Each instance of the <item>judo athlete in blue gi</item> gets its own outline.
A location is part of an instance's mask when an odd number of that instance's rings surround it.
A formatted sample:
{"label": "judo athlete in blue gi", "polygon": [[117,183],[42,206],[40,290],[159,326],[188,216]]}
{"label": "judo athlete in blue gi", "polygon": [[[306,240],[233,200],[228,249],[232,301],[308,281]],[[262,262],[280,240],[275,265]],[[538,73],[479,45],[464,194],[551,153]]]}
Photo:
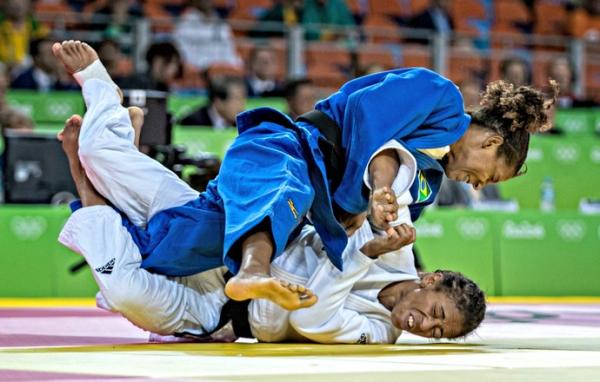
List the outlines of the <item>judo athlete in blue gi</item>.
{"label": "judo athlete in blue gi", "polygon": [[[280,282],[269,274],[270,261],[281,253],[309,218],[321,238],[330,260],[339,270],[343,267],[341,256],[347,242],[346,226],[360,227],[366,211],[370,210],[373,225],[386,230],[395,219],[398,207],[391,188],[401,168],[403,153],[409,152],[417,163],[409,208],[414,221],[424,206],[433,201],[444,171],[452,179],[468,182],[478,189],[488,183],[504,181],[520,173],[527,151],[530,133],[542,129],[547,123],[545,111],[550,105],[538,91],[527,87],[514,88],[502,81],[489,85],[480,107],[465,114],[461,94],[452,82],[426,69],[410,68],[375,74],[351,81],[330,97],[316,104],[316,112],[295,123],[273,109],[257,109],[238,115],[239,136],[227,152],[218,178],[199,196],[159,165],[135,150],[133,133],[126,109],[121,106],[117,91],[94,51],[81,42],[66,42],[54,46],[55,53],[81,84],[88,111],[84,119],[79,142],[79,155],[88,177],[98,191],[124,213],[132,223],[129,229],[144,258],[142,268],[174,277],[193,274],[225,264],[235,276],[228,281],[224,292],[234,300],[266,298],[289,310],[310,306],[317,301],[304,286]],[[131,173],[144,173],[151,181],[132,185]]]}

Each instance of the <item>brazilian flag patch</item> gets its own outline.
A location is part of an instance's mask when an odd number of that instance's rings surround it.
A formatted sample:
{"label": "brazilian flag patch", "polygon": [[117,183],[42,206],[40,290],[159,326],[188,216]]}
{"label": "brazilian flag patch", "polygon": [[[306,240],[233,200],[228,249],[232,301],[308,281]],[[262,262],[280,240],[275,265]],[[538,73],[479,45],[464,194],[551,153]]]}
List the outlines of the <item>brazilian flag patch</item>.
{"label": "brazilian flag patch", "polygon": [[418,191],[418,195],[416,203],[419,203],[427,201],[431,196],[432,192],[431,189],[423,172],[419,170],[418,177],[419,184]]}

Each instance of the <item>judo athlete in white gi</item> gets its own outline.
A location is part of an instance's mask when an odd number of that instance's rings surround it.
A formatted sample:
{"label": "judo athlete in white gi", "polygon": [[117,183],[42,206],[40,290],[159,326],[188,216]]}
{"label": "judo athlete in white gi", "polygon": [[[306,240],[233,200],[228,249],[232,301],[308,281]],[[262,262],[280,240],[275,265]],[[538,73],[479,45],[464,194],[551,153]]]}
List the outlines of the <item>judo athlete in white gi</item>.
{"label": "judo athlete in white gi", "polygon": [[[254,337],[264,342],[375,343],[395,343],[403,330],[425,337],[436,338],[453,338],[466,335],[476,328],[484,317],[485,303],[483,294],[473,282],[454,272],[440,271],[419,276],[415,273],[388,272],[384,261],[386,256],[413,256],[405,246],[393,253],[379,254],[403,243],[390,243],[387,237],[374,237],[370,225],[366,222],[352,236],[343,256],[346,265],[344,271],[340,271],[328,260],[321,241],[312,226],[306,226],[303,231],[271,265],[272,272],[277,277],[292,283],[305,285],[320,297],[314,306],[290,312],[265,299],[252,300],[242,315],[246,315],[250,331],[242,335]],[[137,247],[122,224],[120,215],[109,206],[100,204],[79,209],[71,216],[60,235],[60,242],[84,256],[91,267],[101,292],[99,306],[118,312],[141,328],[158,334],[204,336],[211,334],[222,322],[221,312],[228,299],[224,293],[226,268],[222,267],[193,276],[172,278],[150,273],[140,268],[141,256]]]}
{"label": "judo athlete in white gi", "polygon": [[[85,257],[99,286],[98,305],[121,314],[139,327],[157,334],[202,337],[208,336],[231,318],[237,334],[267,342],[311,341],[322,343],[394,343],[403,330],[422,336],[435,338],[464,336],[476,328],[484,317],[485,301],[482,292],[473,282],[456,273],[447,271],[418,275],[412,265],[412,244],[415,233],[404,225],[397,227],[398,237],[376,236],[367,221],[352,235],[343,257],[345,269],[341,272],[328,260],[321,241],[313,227],[307,225],[281,256],[275,259],[271,267],[274,276],[291,284],[304,284],[320,297],[313,307],[290,312],[265,299],[253,300],[238,312],[238,317],[225,317],[224,312],[228,300],[224,292],[226,267],[221,267],[189,277],[167,277],[149,272],[141,268],[142,256],[122,222],[122,218],[95,190],[87,178],[77,156],[80,117],[72,117],[60,137],[70,162],[72,173],[84,207],[76,210],[66,224],[58,240]],[[402,262],[408,272],[388,272],[390,259],[397,267]],[[241,319],[241,329],[236,328]]]}

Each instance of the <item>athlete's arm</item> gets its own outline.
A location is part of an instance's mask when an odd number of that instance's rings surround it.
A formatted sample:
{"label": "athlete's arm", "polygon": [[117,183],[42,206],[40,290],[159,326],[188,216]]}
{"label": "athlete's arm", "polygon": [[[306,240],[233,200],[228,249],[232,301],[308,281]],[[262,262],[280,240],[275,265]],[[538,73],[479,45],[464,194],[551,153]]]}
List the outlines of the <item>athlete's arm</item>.
{"label": "athlete's arm", "polygon": [[306,284],[319,298],[318,302],[312,307],[291,312],[289,320],[290,324],[298,334],[309,340],[321,343],[355,343],[359,342],[374,343],[389,343],[394,341],[394,330],[390,323],[380,318],[369,316],[345,307],[347,299],[357,281],[364,277],[373,261],[364,254],[360,252],[360,248],[366,240],[372,239],[369,223],[365,223],[350,240],[349,248],[344,255],[344,270],[340,271],[333,266],[329,260],[321,262]]}
{"label": "athlete's arm", "polygon": [[370,215],[371,222],[380,228],[385,229],[389,228],[389,223],[397,218],[396,213],[398,206],[392,187],[400,166],[400,160],[395,149],[386,149],[376,154],[369,164],[369,182],[372,188]]}

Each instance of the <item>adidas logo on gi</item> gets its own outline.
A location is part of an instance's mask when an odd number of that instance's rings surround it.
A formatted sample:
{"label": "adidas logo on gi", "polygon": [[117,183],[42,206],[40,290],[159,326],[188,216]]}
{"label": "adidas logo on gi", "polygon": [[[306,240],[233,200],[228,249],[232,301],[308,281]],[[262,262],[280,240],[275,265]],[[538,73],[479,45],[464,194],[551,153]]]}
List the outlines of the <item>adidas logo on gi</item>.
{"label": "adidas logo on gi", "polygon": [[112,258],[108,263],[101,267],[95,269],[96,272],[104,274],[110,274],[112,273],[116,258]]}

